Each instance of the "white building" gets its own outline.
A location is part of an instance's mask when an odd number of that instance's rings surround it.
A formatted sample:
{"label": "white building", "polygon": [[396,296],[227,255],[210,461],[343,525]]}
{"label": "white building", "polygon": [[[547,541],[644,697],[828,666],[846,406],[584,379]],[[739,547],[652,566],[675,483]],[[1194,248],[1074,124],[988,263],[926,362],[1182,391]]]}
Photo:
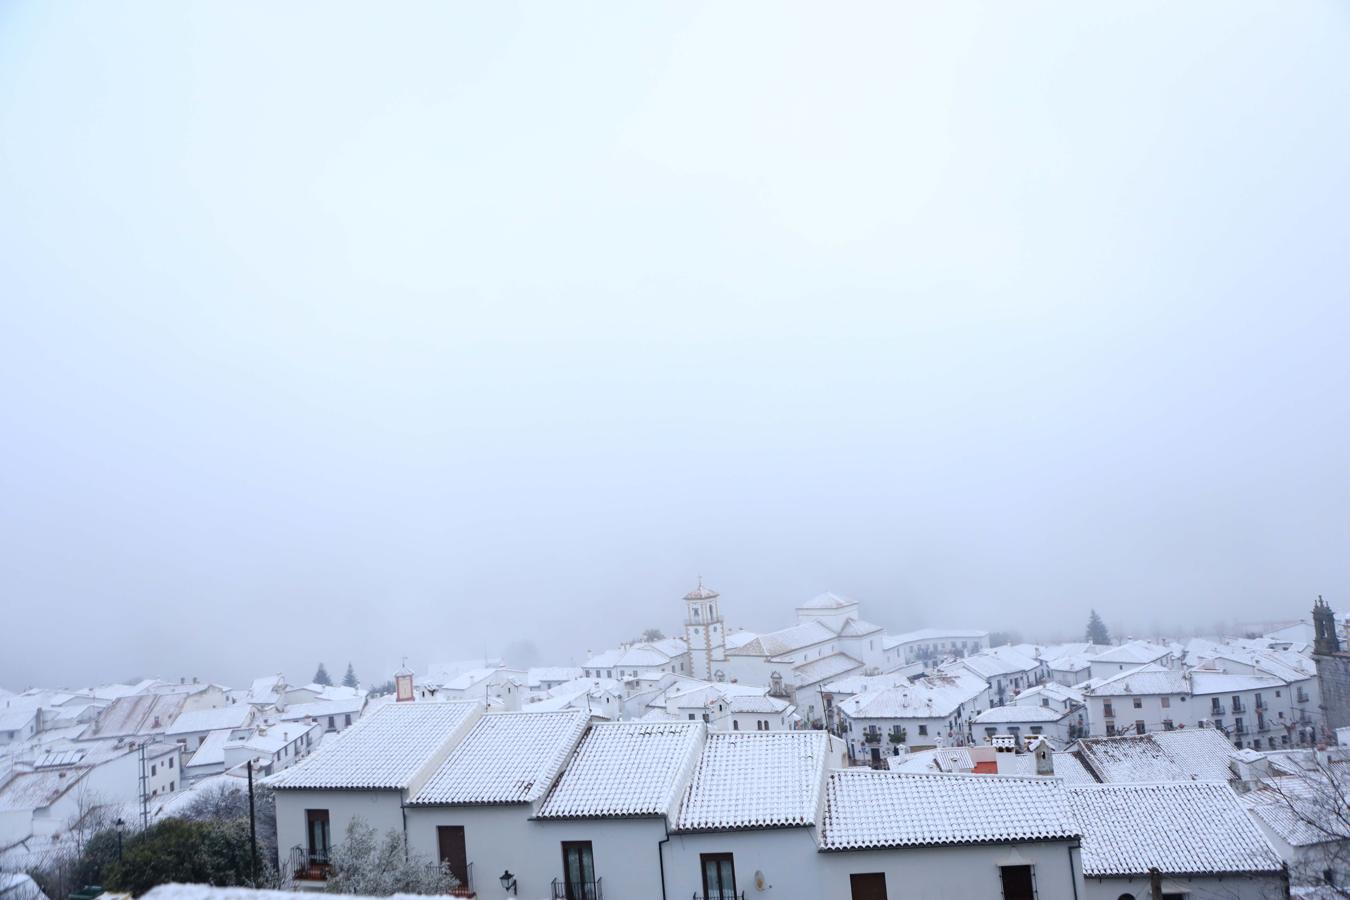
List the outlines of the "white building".
{"label": "white building", "polygon": [[582,667],[582,677],[590,679],[611,679],[625,684],[628,691],[639,690],[641,684],[655,682],[670,674],[689,674],[691,665],[690,656],[683,641],[676,639],[664,639],[656,642],[640,642],[627,644],[589,656]]}
{"label": "white building", "polygon": [[861,619],[856,601],[827,592],[796,608],[798,624],[776,631],[761,633],[736,647],[727,649],[725,667],[713,673],[713,680],[724,680],[747,684],[769,686],[774,694],[792,700],[803,721],[809,725],[822,726],[826,717],[821,689],[823,685],[852,673],[879,672],[884,660],[882,627]]}
{"label": "white building", "polygon": [[527,692],[527,678],[525,670],[502,666],[488,666],[463,671],[437,684],[430,676],[416,686],[418,700],[437,700],[455,702],[479,702],[490,708],[506,710],[519,710]]}
{"label": "white building", "polygon": [[1069,790],[1070,803],[1082,831],[1083,900],[1116,900],[1123,897],[1146,898],[1151,896],[1151,870],[1159,869],[1164,897],[1222,897],[1237,900],[1260,900],[1287,895],[1282,863],[1256,825],[1248,817],[1234,792],[1226,784],[1212,782],[1075,786]]}
{"label": "white building", "polygon": [[880,767],[884,756],[899,755],[909,750],[971,743],[971,722],[989,705],[989,687],[982,680],[968,673],[932,675],[909,684],[862,691],[837,704],[843,736],[855,761]]}
{"label": "white building", "polygon": [[951,673],[965,670],[984,680],[990,688],[990,705],[997,706],[1010,702],[1021,691],[1041,683],[1047,675],[1048,667],[1031,653],[1006,645],[988,649],[942,666],[942,672]]}
{"label": "white building", "polygon": [[351,696],[298,703],[288,703],[286,709],[275,714],[276,719],[283,722],[313,722],[318,724],[325,733],[339,733],[352,726],[363,715],[368,703],[367,695],[362,691]]}
{"label": "white building", "polygon": [[275,790],[280,871],[302,883],[319,883],[326,877],[330,849],[345,833],[352,821],[358,817],[382,834],[390,830],[403,831],[404,805],[484,712],[481,704],[465,702],[410,702],[389,704],[360,720],[351,729],[301,762],[267,779]]}
{"label": "white building", "polygon": [[1181,728],[1214,728],[1229,736],[1237,747],[1271,750],[1307,745],[1316,740],[1315,721],[1306,701],[1310,696],[1276,676],[1257,670],[1256,674],[1228,671],[1216,661],[1185,671],[1152,664],[1126,671],[1084,690],[1089,712],[1089,726],[1094,736],[1131,732],[1137,734]]}
{"label": "white building", "polygon": [[887,669],[914,663],[940,660],[950,657],[963,657],[989,648],[989,632],[982,630],[972,629],[924,628],[896,635],[884,635],[882,642],[884,653],[884,663]]}
{"label": "white building", "polygon": [[1055,750],[1064,750],[1077,736],[1072,730],[1074,715],[1072,711],[1037,705],[1008,704],[986,710],[975,717],[971,727],[976,741],[991,742],[996,735],[1009,734],[1020,743],[1023,739],[1038,736],[1044,736]]}
{"label": "white building", "polygon": [[1126,671],[1151,664],[1166,668],[1174,665],[1177,661],[1169,647],[1142,641],[1130,641],[1088,657],[1092,679],[1105,680]]}
{"label": "white building", "polygon": [[177,716],[165,731],[164,739],[182,744],[186,753],[195,752],[213,731],[228,731],[250,727],[259,716],[256,708],[248,704],[233,704],[227,706],[183,712]]}

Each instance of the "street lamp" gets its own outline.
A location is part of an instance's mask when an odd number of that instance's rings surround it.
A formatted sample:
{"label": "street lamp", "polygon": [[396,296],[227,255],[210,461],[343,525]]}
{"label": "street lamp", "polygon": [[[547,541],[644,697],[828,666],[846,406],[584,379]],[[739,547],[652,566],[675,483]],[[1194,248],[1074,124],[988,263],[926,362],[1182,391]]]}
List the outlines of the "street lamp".
{"label": "street lamp", "polygon": [[499,881],[504,890],[509,891],[513,894],[518,894],[517,883],[515,876],[507,869],[500,877]]}
{"label": "street lamp", "polygon": [[122,818],[118,818],[115,823],[118,840],[118,858],[121,862],[123,855],[123,831],[125,824],[124,820]]}

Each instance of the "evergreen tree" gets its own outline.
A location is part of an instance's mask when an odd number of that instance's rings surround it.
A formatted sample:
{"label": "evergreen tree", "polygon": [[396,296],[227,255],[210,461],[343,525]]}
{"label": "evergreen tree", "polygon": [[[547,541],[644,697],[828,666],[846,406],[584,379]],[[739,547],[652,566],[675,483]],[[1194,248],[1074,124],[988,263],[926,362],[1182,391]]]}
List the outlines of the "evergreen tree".
{"label": "evergreen tree", "polygon": [[320,662],[313,679],[314,683],[325,686],[332,686],[332,681],[326,670],[324,664]]}
{"label": "evergreen tree", "polygon": [[1091,643],[1101,645],[1109,645],[1111,641],[1108,629],[1095,609],[1091,611],[1089,622],[1086,629],[1086,640]]}
{"label": "evergreen tree", "polygon": [[357,688],[359,683],[354,671],[353,665],[350,661],[342,680],[342,684],[349,688]]}

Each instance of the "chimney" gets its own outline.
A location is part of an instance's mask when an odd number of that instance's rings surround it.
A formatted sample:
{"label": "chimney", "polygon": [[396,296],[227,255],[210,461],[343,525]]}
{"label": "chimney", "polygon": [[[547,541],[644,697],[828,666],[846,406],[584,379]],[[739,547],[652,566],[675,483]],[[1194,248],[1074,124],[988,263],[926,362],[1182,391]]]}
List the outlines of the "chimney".
{"label": "chimney", "polygon": [[1037,776],[1049,777],[1054,775],[1054,765],[1052,748],[1044,737],[1039,737],[1032,746],[1032,750],[1035,760],[1035,769]]}

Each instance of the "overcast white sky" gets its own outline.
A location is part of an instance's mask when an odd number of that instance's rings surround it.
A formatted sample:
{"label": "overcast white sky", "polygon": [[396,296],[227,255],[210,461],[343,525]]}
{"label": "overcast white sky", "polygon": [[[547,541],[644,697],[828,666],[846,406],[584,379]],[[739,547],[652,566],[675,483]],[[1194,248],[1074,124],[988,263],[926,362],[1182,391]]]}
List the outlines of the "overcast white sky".
{"label": "overcast white sky", "polygon": [[1076,636],[1094,604],[1112,625],[1134,630],[1304,616],[1317,592],[1350,609],[1350,8],[1343,3],[895,4],[197,4],[0,4],[0,684],[11,688],[155,674],[235,681],[278,669],[306,681],[318,659],[374,679],[406,654],[416,667],[532,641],[544,660],[566,663],[654,624],[674,633],[697,574],[722,591],[732,626],[787,625],[793,604],[828,588],[860,598],[865,616],[894,629],[944,623]]}

